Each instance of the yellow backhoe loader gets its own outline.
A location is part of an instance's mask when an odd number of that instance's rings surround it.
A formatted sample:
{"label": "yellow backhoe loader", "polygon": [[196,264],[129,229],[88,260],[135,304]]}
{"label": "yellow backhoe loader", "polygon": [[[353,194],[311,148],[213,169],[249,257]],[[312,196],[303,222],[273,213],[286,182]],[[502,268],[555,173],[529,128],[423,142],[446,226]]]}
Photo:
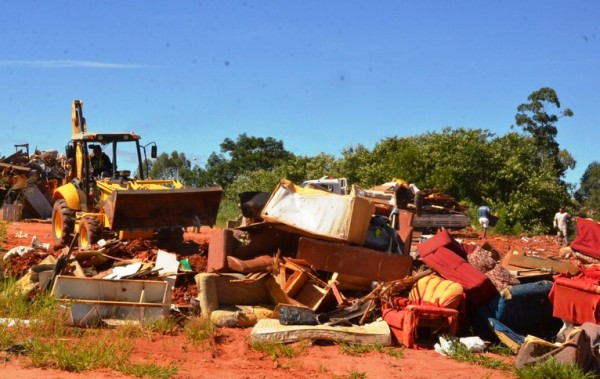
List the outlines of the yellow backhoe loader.
{"label": "yellow backhoe loader", "polygon": [[[54,204],[52,214],[53,237],[56,247],[62,247],[70,243],[77,234],[79,248],[84,248],[107,236],[125,239],[157,237],[164,242],[176,243],[181,241],[184,228],[189,226],[214,225],[222,195],[222,187],[187,188],[178,180],[168,180],[148,179],[142,160],[142,151],[147,164],[145,147],[140,144],[141,136],[130,132],[118,132],[104,133],[88,132],[81,100],[74,100],[72,106],[72,137],[66,148],[66,154],[69,164],[69,171],[64,185],[57,188],[53,194]],[[108,152],[109,166],[100,171],[93,167],[91,153],[94,149]],[[151,157],[156,159],[157,151],[156,144],[151,145]],[[132,177],[131,170],[124,169],[131,164],[136,171],[136,178]]]}

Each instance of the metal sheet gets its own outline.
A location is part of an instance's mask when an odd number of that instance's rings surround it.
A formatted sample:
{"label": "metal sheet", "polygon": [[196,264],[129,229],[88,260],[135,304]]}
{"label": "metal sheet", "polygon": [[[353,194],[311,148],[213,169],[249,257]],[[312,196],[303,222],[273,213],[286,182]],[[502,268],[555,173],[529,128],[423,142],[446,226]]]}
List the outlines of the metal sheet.
{"label": "metal sheet", "polygon": [[115,190],[104,203],[103,208],[108,218],[111,229],[120,230],[170,228],[176,226],[186,227],[207,225],[211,226],[215,224],[223,189],[219,187],[208,187],[206,188],[193,188],[166,190]]}

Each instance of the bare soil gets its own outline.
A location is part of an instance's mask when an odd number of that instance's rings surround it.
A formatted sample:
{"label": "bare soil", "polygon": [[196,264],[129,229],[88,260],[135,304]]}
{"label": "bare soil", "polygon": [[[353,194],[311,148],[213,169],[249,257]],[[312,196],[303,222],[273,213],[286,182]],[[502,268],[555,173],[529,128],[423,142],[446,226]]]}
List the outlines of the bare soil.
{"label": "bare soil", "polygon": [[[250,349],[247,341],[251,329],[223,329],[218,330],[209,342],[195,347],[182,332],[174,336],[158,334],[132,340],[134,347],[131,359],[141,363],[172,364],[180,368],[175,378],[299,378],[341,378],[356,377],[381,378],[505,378],[514,376],[506,372],[460,362],[440,355],[432,350],[404,349],[402,357],[394,357],[385,353],[373,352],[358,356],[344,354],[336,344],[324,345],[313,344],[307,347],[299,344],[293,345],[298,352],[293,358],[280,358],[275,361],[266,354]],[[51,368],[43,369],[31,367],[27,356],[16,356],[0,351],[2,378],[125,378],[129,376],[109,370],[96,370],[91,372],[75,373],[62,371]],[[455,234],[456,238],[481,244],[487,242],[501,255],[514,251],[533,252],[542,256],[558,256],[558,248],[552,236],[524,237],[511,237],[491,234],[486,241],[481,240],[476,232],[467,230]],[[4,252],[15,246],[30,246],[32,237],[36,236],[38,241],[52,243],[50,223],[30,222],[15,222],[9,225],[7,242],[0,242],[0,252]],[[185,233],[187,256],[191,258],[195,270],[201,268],[211,230],[203,229],[198,233]],[[198,292],[193,281],[183,291],[194,297]],[[508,358],[486,353],[490,357],[503,360],[510,364],[514,363],[514,358]]]}

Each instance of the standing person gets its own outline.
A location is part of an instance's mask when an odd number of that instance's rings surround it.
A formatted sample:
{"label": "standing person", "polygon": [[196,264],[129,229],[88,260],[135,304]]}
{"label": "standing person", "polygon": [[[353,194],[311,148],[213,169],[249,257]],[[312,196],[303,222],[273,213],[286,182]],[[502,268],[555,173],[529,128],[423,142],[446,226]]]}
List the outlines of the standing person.
{"label": "standing person", "polygon": [[565,212],[563,207],[560,207],[558,212],[554,215],[553,225],[557,230],[557,243],[562,246],[563,239],[565,246],[568,245],[568,223],[571,217],[567,212]]}
{"label": "standing person", "polygon": [[490,209],[487,205],[483,205],[478,208],[478,211],[479,221],[481,228],[482,226],[483,234],[482,239],[486,239],[487,229],[489,225]]}

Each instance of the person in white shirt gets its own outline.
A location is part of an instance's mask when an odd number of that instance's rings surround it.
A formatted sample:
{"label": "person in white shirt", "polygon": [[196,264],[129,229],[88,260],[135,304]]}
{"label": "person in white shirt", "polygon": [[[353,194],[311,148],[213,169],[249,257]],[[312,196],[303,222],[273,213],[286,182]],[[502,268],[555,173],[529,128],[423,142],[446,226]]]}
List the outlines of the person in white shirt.
{"label": "person in white shirt", "polygon": [[568,223],[571,217],[568,213],[564,211],[564,208],[560,207],[558,212],[554,215],[553,225],[557,230],[557,243],[561,246],[564,241],[565,246],[568,245]]}

